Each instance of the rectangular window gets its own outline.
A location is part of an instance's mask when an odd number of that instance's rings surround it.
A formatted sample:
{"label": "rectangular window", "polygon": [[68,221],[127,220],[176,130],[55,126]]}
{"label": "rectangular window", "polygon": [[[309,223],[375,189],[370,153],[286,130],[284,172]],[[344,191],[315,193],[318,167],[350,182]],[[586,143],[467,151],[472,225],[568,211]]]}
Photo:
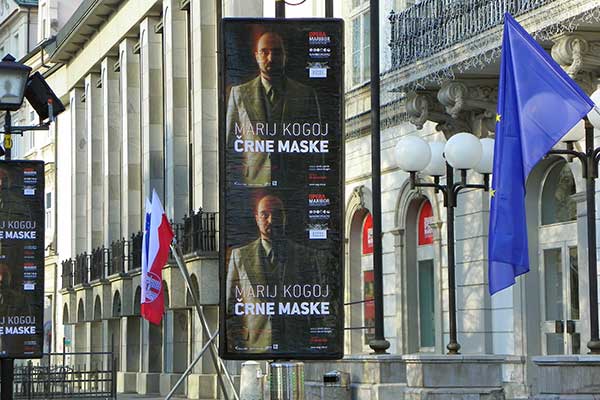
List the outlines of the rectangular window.
{"label": "rectangular window", "polygon": [[46,208],[45,216],[46,222],[45,220],[46,229],[51,229],[52,225],[52,192],[48,192],[46,193],[45,202],[45,210]]}
{"label": "rectangular window", "polygon": [[[355,15],[351,20],[352,40],[351,47],[352,81],[352,85],[358,85],[368,80],[370,76],[370,13],[368,8],[362,7],[354,13]],[[357,7],[367,3],[358,2]]]}

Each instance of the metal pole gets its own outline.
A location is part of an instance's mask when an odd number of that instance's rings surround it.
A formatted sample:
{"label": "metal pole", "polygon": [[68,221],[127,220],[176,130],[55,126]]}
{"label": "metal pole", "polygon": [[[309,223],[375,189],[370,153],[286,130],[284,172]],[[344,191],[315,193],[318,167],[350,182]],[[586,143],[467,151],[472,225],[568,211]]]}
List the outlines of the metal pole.
{"label": "metal pole", "polygon": [[11,160],[12,139],[11,136],[11,115],[9,111],[5,111],[4,139],[5,159],[6,160]]}
{"label": "metal pole", "polygon": [[[209,327],[204,314],[203,309],[191,285],[189,275],[180,252],[179,246],[172,242],[170,246],[173,255],[182,274],[187,287],[194,301],[195,307],[201,322],[204,334],[210,337],[211,335]],[[226,377],[232,389],[233,395],[236,400],[239,400],[233,381],[221,359],[218,356],[218,352],[212,340],[210,346],[213,363],[216,371],[218,380],[223,391],[223,395],[228,399],[229,397],[222,377],[220,372],[222,372]]]}
{"label": "metal pole", "polygon": [[457,341],[456,310],[455,264],[454,222],[454,209],[456,202],[456,194],[454,190],[454,169],[448,164],[446,164],[446,194],[447,202],[446,206],[447,214],[447,243],[448,265],[449,305],[449,320],[450,340],[447,346],[448,352],[451,355],[460,354],[460,345]]}
{"label": "metal pole", "polygon": [[594,129],[592,125],[586,117],[585,122],[587,171],[586,178],[587,233],[588,261],[590,316],[590,340],[587,344],[591,354],[600,354],[599,324],[598,321],[598,286],[597,267],[596,244],[596,235],[595,182],[597,173],[596,162],[594,155],[594,139],[593,135]]}
{"label": "metal pole", "polygon": [[213,342],[219,333],[216,330],[203,347],[200,352],[197,356],[187,368],[168,394],[165,398],[165,400],[170,400],[179,386],[191,372],[197,363],[202,357],[205,352]]}
{"label": "metal pole", "polygon": [[383,306],[382,240],[381,235],[381,177],[380,154],[380,109],[379,44],[379,0],[370,0],[370,44],[371,50],[370,54],[371,80],[370,84],[371,92],[371,123],[372,191],[373,242],[374,301],[375,311],[375,335],[369,344],[374,353],[384,354],[390,346],[384,335]]}
{"label": "metal pole", "polygon": [[[2,359],[0,363],[1,370],[0,371],[0,400],[12,400],[13,398],[14,365],[14,360],[9,358],[5,359]],[[11,131],[11,115],[9,111],[5,111],[4,137],[5,160],[11,160],[11,150],[12,146]]]}
{"label": "metal pole", "polygon": [[334,13],[333,8],[334,10],[333,4],[333,0],[326,0],[325,7],[325,17],[328,18],[333,18]]}
{"label": "metal pole", "polygon": [[285,18],[285,1],[283,0],[274,0],[276,1],[275,6],[275,17],[278,18]]}

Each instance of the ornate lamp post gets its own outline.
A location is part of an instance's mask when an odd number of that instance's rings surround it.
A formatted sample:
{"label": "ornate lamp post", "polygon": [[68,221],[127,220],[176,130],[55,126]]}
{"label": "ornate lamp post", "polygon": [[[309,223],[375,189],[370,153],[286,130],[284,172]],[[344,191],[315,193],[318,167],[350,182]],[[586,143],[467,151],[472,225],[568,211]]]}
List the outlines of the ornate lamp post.
{"label": "ornate lamp post", "polygon": [[[585,128],[581,129],[577,126],[567,133],[561,140],[566,143],[566,149],[552,150],[547,154],[564,155],[578,158],[582,166],[582,175],[586,182],[587,234],[588,266],[590,321],[590,340],[587,344],[590,354],[600,354],[600,346],[598,312],[598,286],[596,244],[596,213],[595,190],[595,182],[598,177],[598,164],[600,157],[600,147],[594,148],[594,127],[600,128],[600,113],[595,109],[590,112],[585,120]],[[585,138],[585,147],[584,151],[575,150],[574,143]],[[596,104],[600,103],[600,90],[592,94],[591,98]]]}
{"label": "ornate lamp post", "polygon": [[[448,276],[449,294],[448,299],[450,340],[447,346],[448,354],[457,355],[461,347],[457,340],[456,304],[455,265],[454,223],[454,210],[459,192],[464,189],[480,189],[489,190],[489,176],[492,171],[493,148],[494,144],[493,139],[480,139],[469,133],[463,132],[452,136],[446,144],[438,142],[429,143],[417,136],[408,136],[400,140],[396,146],[396,161],[400,169],[410,173],[411,188],[420,187],[433,187],[436,193],[442,192],[447,213],[447,234]],[[475,184],[467,183],[467,173],[469,169],[473,169],[483,175],[483,182]],[[433,177],[433,182],[419,182],[417,173],[422,173]],[[460,170],[460,178],[459,182],[454,181],[454,169]],[[446,184],[440,184],[440,177],[446,174]]]}

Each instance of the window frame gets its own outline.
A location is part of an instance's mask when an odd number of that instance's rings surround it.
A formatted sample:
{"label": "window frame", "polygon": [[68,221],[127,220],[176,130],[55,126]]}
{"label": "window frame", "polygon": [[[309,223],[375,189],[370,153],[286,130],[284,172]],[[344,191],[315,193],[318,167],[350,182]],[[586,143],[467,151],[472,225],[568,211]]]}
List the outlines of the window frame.
{"label": "window frame", "polygon": [[[370,9],[368,0],[352,0],[358,2],[358,5],[351,5],[351,9],[349,15],[350,27],[349,44],[348,77],[348,83],[350,88],[355,88],[363,85],[370,80],[370,35],[371,31],[370,26]],[[358,51],[355,51],[354,30],[357,23],[360,25],[359,30],[359,36],[360,42],[358,46]],[[356,53],[359,58],[359,75],[358,80],[356,77],[354,59]],[[365,40],[365,27],[368,22],[369,29],[369,40]],[[366,48],[369,52],[369,57],[366,56]]]}

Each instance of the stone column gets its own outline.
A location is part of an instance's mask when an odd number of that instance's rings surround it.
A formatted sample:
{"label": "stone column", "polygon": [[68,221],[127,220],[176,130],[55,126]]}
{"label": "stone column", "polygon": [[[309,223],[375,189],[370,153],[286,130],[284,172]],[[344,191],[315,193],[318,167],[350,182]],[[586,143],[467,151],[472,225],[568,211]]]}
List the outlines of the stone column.
{"label": "stone column", "polygon": [[149,372],[149,359],[148,355],[149,343],[149,323],[145,318],[140,318],[140,372]]}
{"label": "stone column", "polygon": [[163,319],[163,355],[164,353],[163,362],[163,369],[162,367],[164,373],[173,373],[173,357],[177,355],[174,354],[173,342],[174,332],[174,326],[173,322],[174,314],[173,310],[167,309],[165,312]]}
{"label": "stone column", "polygon": [[[108,352],[113,351],[112,344],[112,336],[110,333],[109,324],[110,320],[106,319],[102,319],[101,324],[102,333],[102,337],[101,352]],[[102,360],[102,365],[105,370],[112,369],[111,361],[109,357],[103,355]]]}
{"label": "stone column", "polygon": [[122,153],[121,176],[121,237],[128,237],[142,227],[141,217],[144,206],[141,194],[141,147],[140,124],[140,78],[139,57],[133,50],[135,43],[134,39],[127,38],[119,44],[119,54],[121,101]]}
{"label": "stone column", "polygon": [[87,160],[87,180],[88,184],[87,205],[86,209],[87,215],[87,250],[90,251],[94,248],[100,246],[103,242],[104,237],[103,232],[104,228],[102,222],[102,209],[103,189],[102,180],[103,170],[102,166],[103,160],[102,154],[104,149],[102,131],[102,92],[98,86],[99,76],[97,73],[89,73],[85,79],[85,108],[86,118],[87,144],[89,151],[89,156]]}
{"label": "stone column", "polygon": [[[163,11],[164,64],[165,106],[165,209],[168,216],[179,222],[189,210],[188,183],[188,147],[189,117],[188,96],[188,64],[186,12],[180,9],[178,0],[163,0]],[[209,3],[205,3],[202,7],[206,7]]]}
{"label": "stone column", "polygon": [[71,180],[72,179],[73,194],[72,219],[75,223],[71,225],[73,230],[71,247],[73,256],[86,250],[87,220],[86,214],[87,202],[87,186],[88,182],[87,177],[88,151],[85,119],[85,109],[81,97],[84,91],[79,88],[75,88],[70,91],[70,96],[72,151],[73,156]]}
{"label": "stone column", "polygon": [[[216,38],[216,14],[214,2],[190,2],[190,15],[192,27],[191,49],[192,65],[192,104],[193,170],[194,174],[193,189],[194,208],[202,207],[207,210],[217,210],[218,199],[218,140],[217,101],[218,96],[217,77]],[[256,3],[250,1],[246,3]]]}
{"label": "stone column", "polygon": [[164,200],[164,146],[163,123],[163,92],[162,37],[154,31],[159,19],[155,17],[146,17],[140,24],[140,71],[141,93],[141,125],[142,147],[142,194],[150,196],[153,188]]}
{"label": "stone column", "polygon": [[128,351],[127,341],[128,317],[120,317],[121,322],[120,324],[121,336],[121,340],[120,344],[121,348],[121,356],[119,361],[120,363],[120,370],[126,372],[124,371],[128,371],[127,364]]}
{"label": "stone column", "polygon": [[121,130],[119,80],[119,75],[114,69],[116,58],[108,57],[101,62],[102,79],[103,121],[102,127],[103,133],[102,138],[104,147],[103,152],[103,217],[104,234],[103,241],[105,246],[109,246],[111,242],[121,237],[121,193],[120,189],[121,137]]}

